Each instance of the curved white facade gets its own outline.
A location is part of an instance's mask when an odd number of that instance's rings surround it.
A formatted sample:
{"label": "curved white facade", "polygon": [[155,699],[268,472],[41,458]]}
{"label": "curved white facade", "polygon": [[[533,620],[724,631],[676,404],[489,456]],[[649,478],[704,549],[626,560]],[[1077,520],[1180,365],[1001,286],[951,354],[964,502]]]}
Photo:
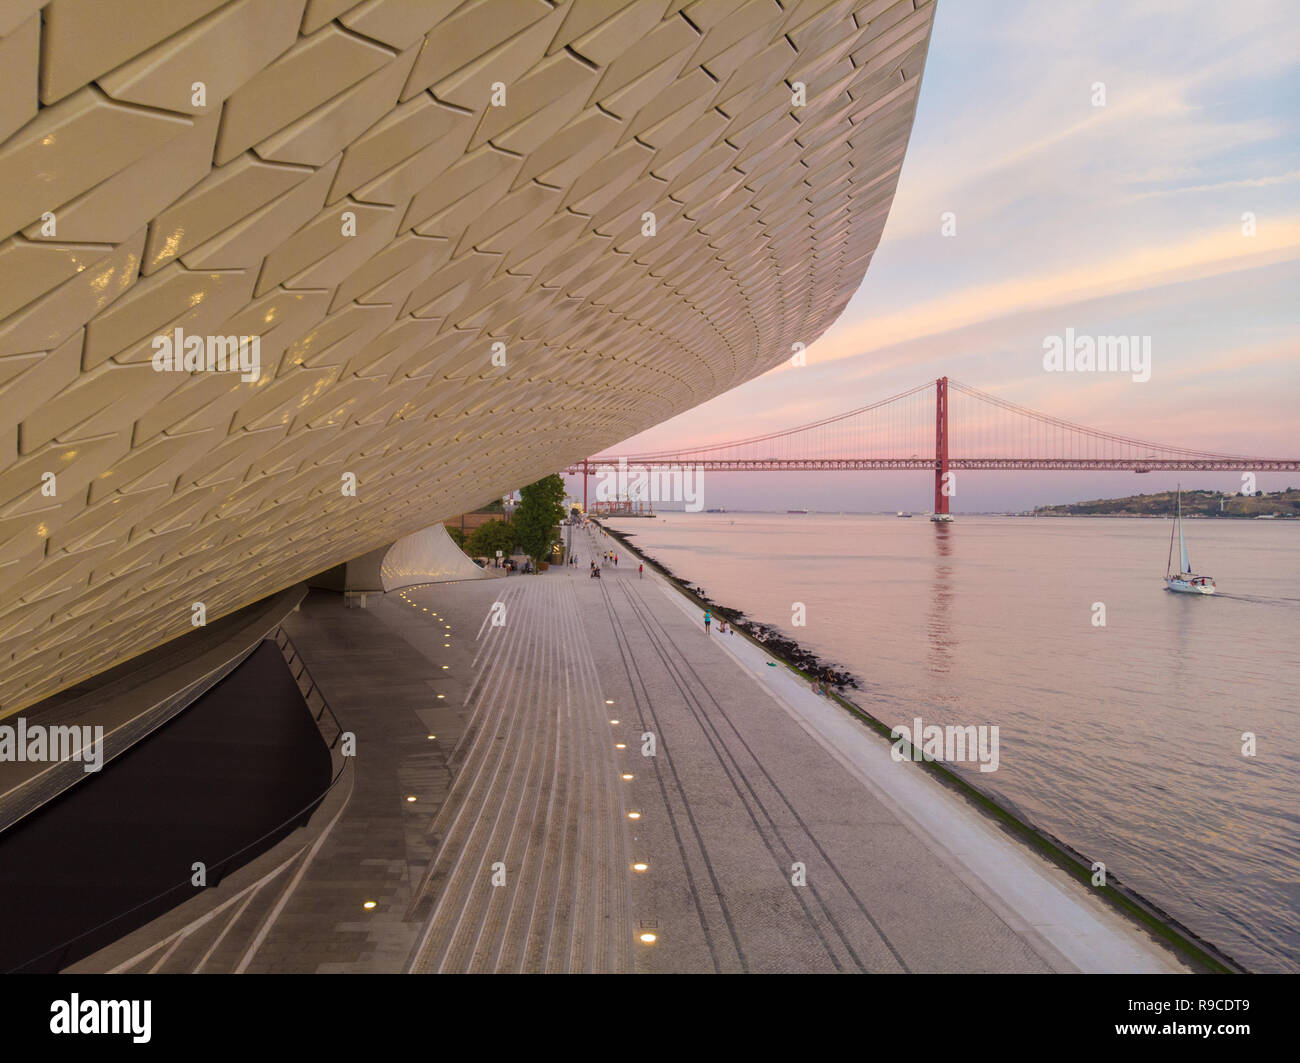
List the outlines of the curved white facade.
{"label": "curved white facade", "polygon": [[[189,630],[199,602],[209,619],[553,471],[768,370],[829,327],[860,282],[884,225],[911,127],[933,8],[907,0],[426,0],[134,0],[126,6],[90,0],[0,2],[0,631],[0,716]],[[257,337],[258,373],[168,365],[162,348],[187,336],[215,355]]]}
{"label": "curved white facade", "polygon": [[384,556],[380,569],[380,577],[384,591],[391,591],[410,586],[429,583],[488,578],[488,574],[462,552],[448,534],[441,523],[397,540]]}

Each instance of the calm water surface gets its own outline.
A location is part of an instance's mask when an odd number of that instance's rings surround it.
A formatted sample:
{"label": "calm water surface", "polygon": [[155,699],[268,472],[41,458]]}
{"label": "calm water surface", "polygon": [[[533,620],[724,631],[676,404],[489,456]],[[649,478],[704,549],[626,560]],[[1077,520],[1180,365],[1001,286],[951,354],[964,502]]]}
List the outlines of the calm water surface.
{"label": "calm water surface", "polygon": [[[1194,570],[1214,575],[1220,592],[1214,599],[1168,593],[1162,584],[1171,524],[1164,520],[962,517],[947,527],[916,518],[671,513],[658,519],[613,521],[644,549],[715,600],[779,628],[861,679],[855,699],[885,723],[997,724],[1000,766],[992,773],[968,772],[973,781],[1095,861],[1254,971],[1300,970],[1300,668],[1300,522],[1188,520],[1186,530]],[[1242,756],[1243,731],[1257,735],[1258,755]],[[792,627],[792,606],[806,605],[807,627]],[[1092,624],[1097,602],[1106,606],[1105,627]]]}

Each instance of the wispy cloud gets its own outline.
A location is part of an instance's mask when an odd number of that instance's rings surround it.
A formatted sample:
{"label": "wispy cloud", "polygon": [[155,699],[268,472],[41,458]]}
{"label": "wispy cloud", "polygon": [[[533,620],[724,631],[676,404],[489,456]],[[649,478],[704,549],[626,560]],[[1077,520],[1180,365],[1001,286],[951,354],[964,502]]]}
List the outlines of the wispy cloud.
{"label": "wispy cloud", "polygon": [[1244,237],[1239,229],[1197,233],[1168,244],[1130,249],[1108,259],[1095,259],[1042,275],[1024,274],[993,282],[971,284],[891,313],[839,324],[809,349],[809,358],[822,361],[854,357],[911,340],[951,332],[982,321],[990,321],[1032,310],[1067,306],[1105,296],[1121,295],[1181,281],[1220,275],[1300,258],[1300,217],[1268,222],[1255,238]]}
{"label": "wispy cloud", "polygon": [[1218,182],[1213,184],[1190,185],[1141,193],[1132,197],[1131,200],[1178,195],[1192,193],[1202,193],[1241,188],[1258,188],[1300,180],[1300,170],[1294,170],[1286,173],[1262,177]]}

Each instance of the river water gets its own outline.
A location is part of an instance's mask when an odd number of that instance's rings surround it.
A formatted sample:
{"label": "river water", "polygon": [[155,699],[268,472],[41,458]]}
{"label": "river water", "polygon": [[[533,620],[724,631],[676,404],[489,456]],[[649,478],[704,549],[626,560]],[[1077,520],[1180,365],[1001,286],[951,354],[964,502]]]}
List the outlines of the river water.
{"label": "river water", "polygon": [[[775,627],[859,678],[861,689],[849,695],[887,724],[997,725],[1000,761],[995,773],[961,765],[973,782],[1112,873],[1253,971],[1300,971],[1300,568],[1300,524],[1284,521],[1189,520],[1185,527],[1194,570],[1214,576],[1220,593],[1212,598],[1168,593],[1162,586],[1171,523],[1153,519],[959,517],[953,525],[934,525],[924,517],[680,513],[610,522],[679,577],[702,587],[713,600]],[[1255,735],[1256,755],[1242,755],[1245,732]],[[806,626],[794,626],[795,602],[806,608]]]}

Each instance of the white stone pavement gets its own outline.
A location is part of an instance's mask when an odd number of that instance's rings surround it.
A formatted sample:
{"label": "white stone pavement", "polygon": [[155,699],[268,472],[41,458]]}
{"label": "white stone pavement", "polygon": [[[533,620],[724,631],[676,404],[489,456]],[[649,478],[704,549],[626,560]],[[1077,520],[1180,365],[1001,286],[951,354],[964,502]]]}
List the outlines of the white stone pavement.
{"label": "white stone pavement", "polygon": [[[719,634],[715,620],[713,635],[705,635],[701,609],[647,566],[644,580],[653,582],[665,597],[711,643],[714,651],[727,656],[798,724],[805,734],[850,774],[1055,970],[1099,973],[1132,972],[1163,973],[1186,972],[1185,964],[1159,941],[1123,917],[1056,866],[1008,835],[992,820],[909,762],[893,761],[888,743],[829,699],[815,694],[808,682],[769,655],[747,638]],[[630,547],[613,544],[623,569],[634,570],[640,559]]]}
{"label": "white stone pavement", "polygon": [[[352,610],[326,595],[313,597],[294,618],[294,638],[331,705],[360,740],[354,792],[316,858],[292,884],[255,937],[231,930],[252,971],[603,972],[1170,972],[1184,969],[1173,953],[916,766],[891,760],[889,743],[742,636],[705,635],[699,608],[650,569],[639,579],[632,551],[590,533],[575,542],[581,564],[536,575],[416,587]],[[588,578],[588,560],[609,547],[621,555],[599,581]],[[179,951],[171,969],[193,968]]]}

